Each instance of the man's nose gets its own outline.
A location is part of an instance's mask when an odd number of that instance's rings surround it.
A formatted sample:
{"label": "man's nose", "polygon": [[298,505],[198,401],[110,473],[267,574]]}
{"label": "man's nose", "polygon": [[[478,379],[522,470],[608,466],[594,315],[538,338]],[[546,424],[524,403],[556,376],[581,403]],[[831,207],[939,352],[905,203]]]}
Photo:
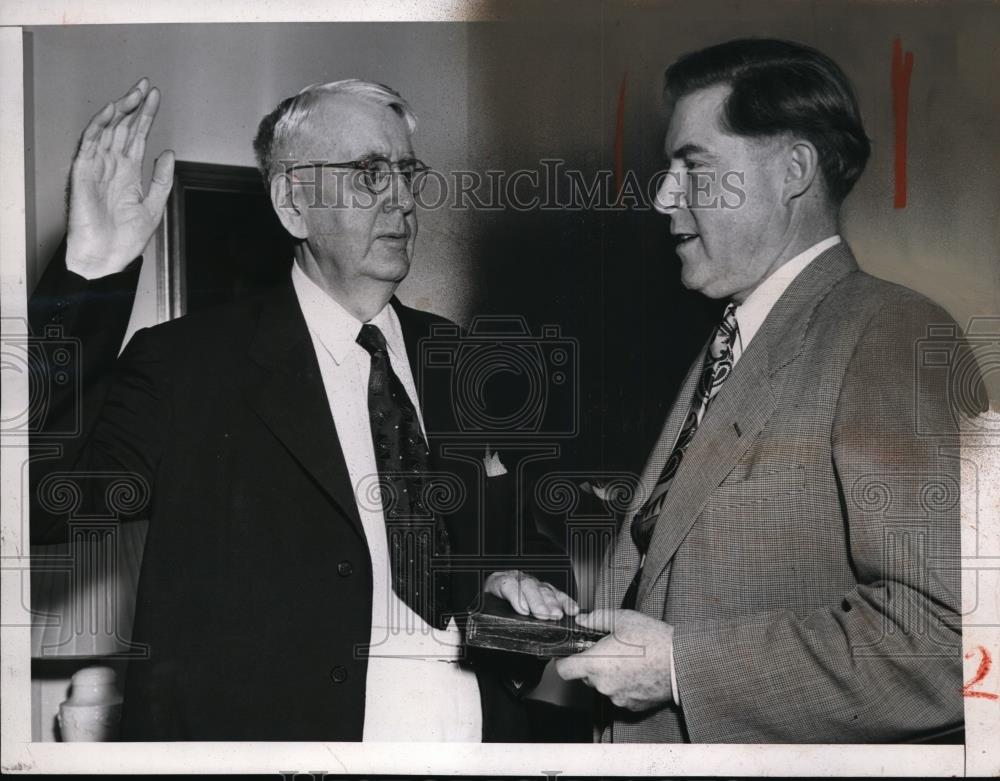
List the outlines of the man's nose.
{"label": "man's nose", "polygon": [[671,215],[674,211],[687,207],[686,185],[683,172],[676,169],[671,169],[666,172],[657,190],[653,206],[660,214]]}
{"label": "man's nose", "polygon": [[385,199],[384,206],[387,210],[399,209],[406,213],[412,212],[416,204],[411,181],[407,176],[397,172],[392,175]]}

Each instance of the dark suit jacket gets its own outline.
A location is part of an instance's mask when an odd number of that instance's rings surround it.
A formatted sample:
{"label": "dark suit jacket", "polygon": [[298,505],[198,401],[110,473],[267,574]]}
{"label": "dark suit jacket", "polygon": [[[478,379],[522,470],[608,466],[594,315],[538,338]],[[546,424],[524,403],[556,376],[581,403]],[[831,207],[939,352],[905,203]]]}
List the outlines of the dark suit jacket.
{"label": "dark suit jacket", "polygon": [[[785,291],[719,391],[687,451],[662,509],[643,569],[637,609],[675,626],[674,657],[681,704],[635,714],[607,709],[603,740],[660,742],[892,742],[912,740],[960,729],[963,719],[959,555],[960,549],[958,431],[946,366],[923,362],[921,344],[955,358],[958,332],[948,314],[919,295],[861,272],[847,246],[841,243],[814,260]],[[639,557],[628,533],[621,533],[606,566],[597,604],[616,607],[637,567]],[[683,384],[656,449],[663,464],[689,407],[704,351]],[[644,480],[655,482],[659,470],[648,467]],[[932,324],[946,327],[935,337],[928,329]]]}
{"label": "dark suit jacket", "polygon": [[[58,458],[42,458],[45,437],[36,437],[32,467],[32,541],[63,541],[67,519],[87,513],[150,518],[138,593],[133,641],[147,645],[149,658],[129,664],[122,733],[128,739],[357,741],[362,737],[367,663],[361,646],[369,641],[372,589],[369,554],[310,337],[290,283],[262,296],[137,332],[115,363],[133,297],[139,267],[91,284],[67,272],[60,256],[50,267],[33,297],[31,312],[35,333],[56,322],[82,340],[83,429]],[[418,387],[435,469],[453,473],[464,490],[444,515],[461,572],[454,576],[453,605],[476,603],[483,574],[512,565],[519,532],[514,525],[512,475],[486,479],[481,460],[485,443],[453,442],[432,432],[448,431],[451,399],[449,387],[422,387],[417,344],[441,318],[394,302]],[[513,670],[493,656],[477,660],[486,740],[527,740],[527,724],[516,698],[518,684],[538,669]],[[49,400],[48,425],[73,413],[81,399],[58,393]]]}

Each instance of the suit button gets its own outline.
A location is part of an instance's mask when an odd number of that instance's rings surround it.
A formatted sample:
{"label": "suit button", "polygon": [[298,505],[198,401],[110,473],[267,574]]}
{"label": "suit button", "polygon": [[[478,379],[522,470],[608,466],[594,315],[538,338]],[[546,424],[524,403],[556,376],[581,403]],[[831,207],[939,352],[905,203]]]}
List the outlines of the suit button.
{"label": "suit button", "polygon": [[348,674],[347,670],[345,667],[338,665],[331,668],[330,676],[333,682],[340,683],[346,681]]}
{"label": "suit button", "polygon": [[350,561],[345,560],[340,562],[337,566],[337,570],[338,574],[342,577],[346,577],[350,576],[353,572],[353,567]]}

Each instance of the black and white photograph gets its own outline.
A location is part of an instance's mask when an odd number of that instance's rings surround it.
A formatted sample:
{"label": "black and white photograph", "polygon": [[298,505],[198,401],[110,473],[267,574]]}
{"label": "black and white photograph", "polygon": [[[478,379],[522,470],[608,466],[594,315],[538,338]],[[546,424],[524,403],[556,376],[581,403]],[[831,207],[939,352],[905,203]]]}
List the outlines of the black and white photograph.
{"label": "black and white photograph", "polygon": [[999,5],[989,0],[907,3],[884,0],[632,0],[432,2],[89,4],[6,2],[0,12],[0,272],[2,279],[3,768],[5,773],[233,773],[457,776],[971,776],[1000,774],[1000,229]]}

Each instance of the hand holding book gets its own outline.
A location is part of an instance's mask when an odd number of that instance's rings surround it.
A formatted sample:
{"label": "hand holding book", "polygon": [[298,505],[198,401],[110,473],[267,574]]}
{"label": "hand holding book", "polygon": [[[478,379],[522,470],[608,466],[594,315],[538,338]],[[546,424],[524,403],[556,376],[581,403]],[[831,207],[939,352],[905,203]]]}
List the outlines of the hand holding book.
{"label": "hand holding book", "polygon": [[466,628],[466,643],[470,646],[557,659],[555,670],[563,680],[579,680],[600,692],[616,706],[638,712],[657,707],[668,701],[680,705],[673,658],[673,626],[634,610],[598,610],[582,616],[576,602],[559,590],[528,575],[515,571],[493,574],[487,580],[482,609],[470,615]]}

